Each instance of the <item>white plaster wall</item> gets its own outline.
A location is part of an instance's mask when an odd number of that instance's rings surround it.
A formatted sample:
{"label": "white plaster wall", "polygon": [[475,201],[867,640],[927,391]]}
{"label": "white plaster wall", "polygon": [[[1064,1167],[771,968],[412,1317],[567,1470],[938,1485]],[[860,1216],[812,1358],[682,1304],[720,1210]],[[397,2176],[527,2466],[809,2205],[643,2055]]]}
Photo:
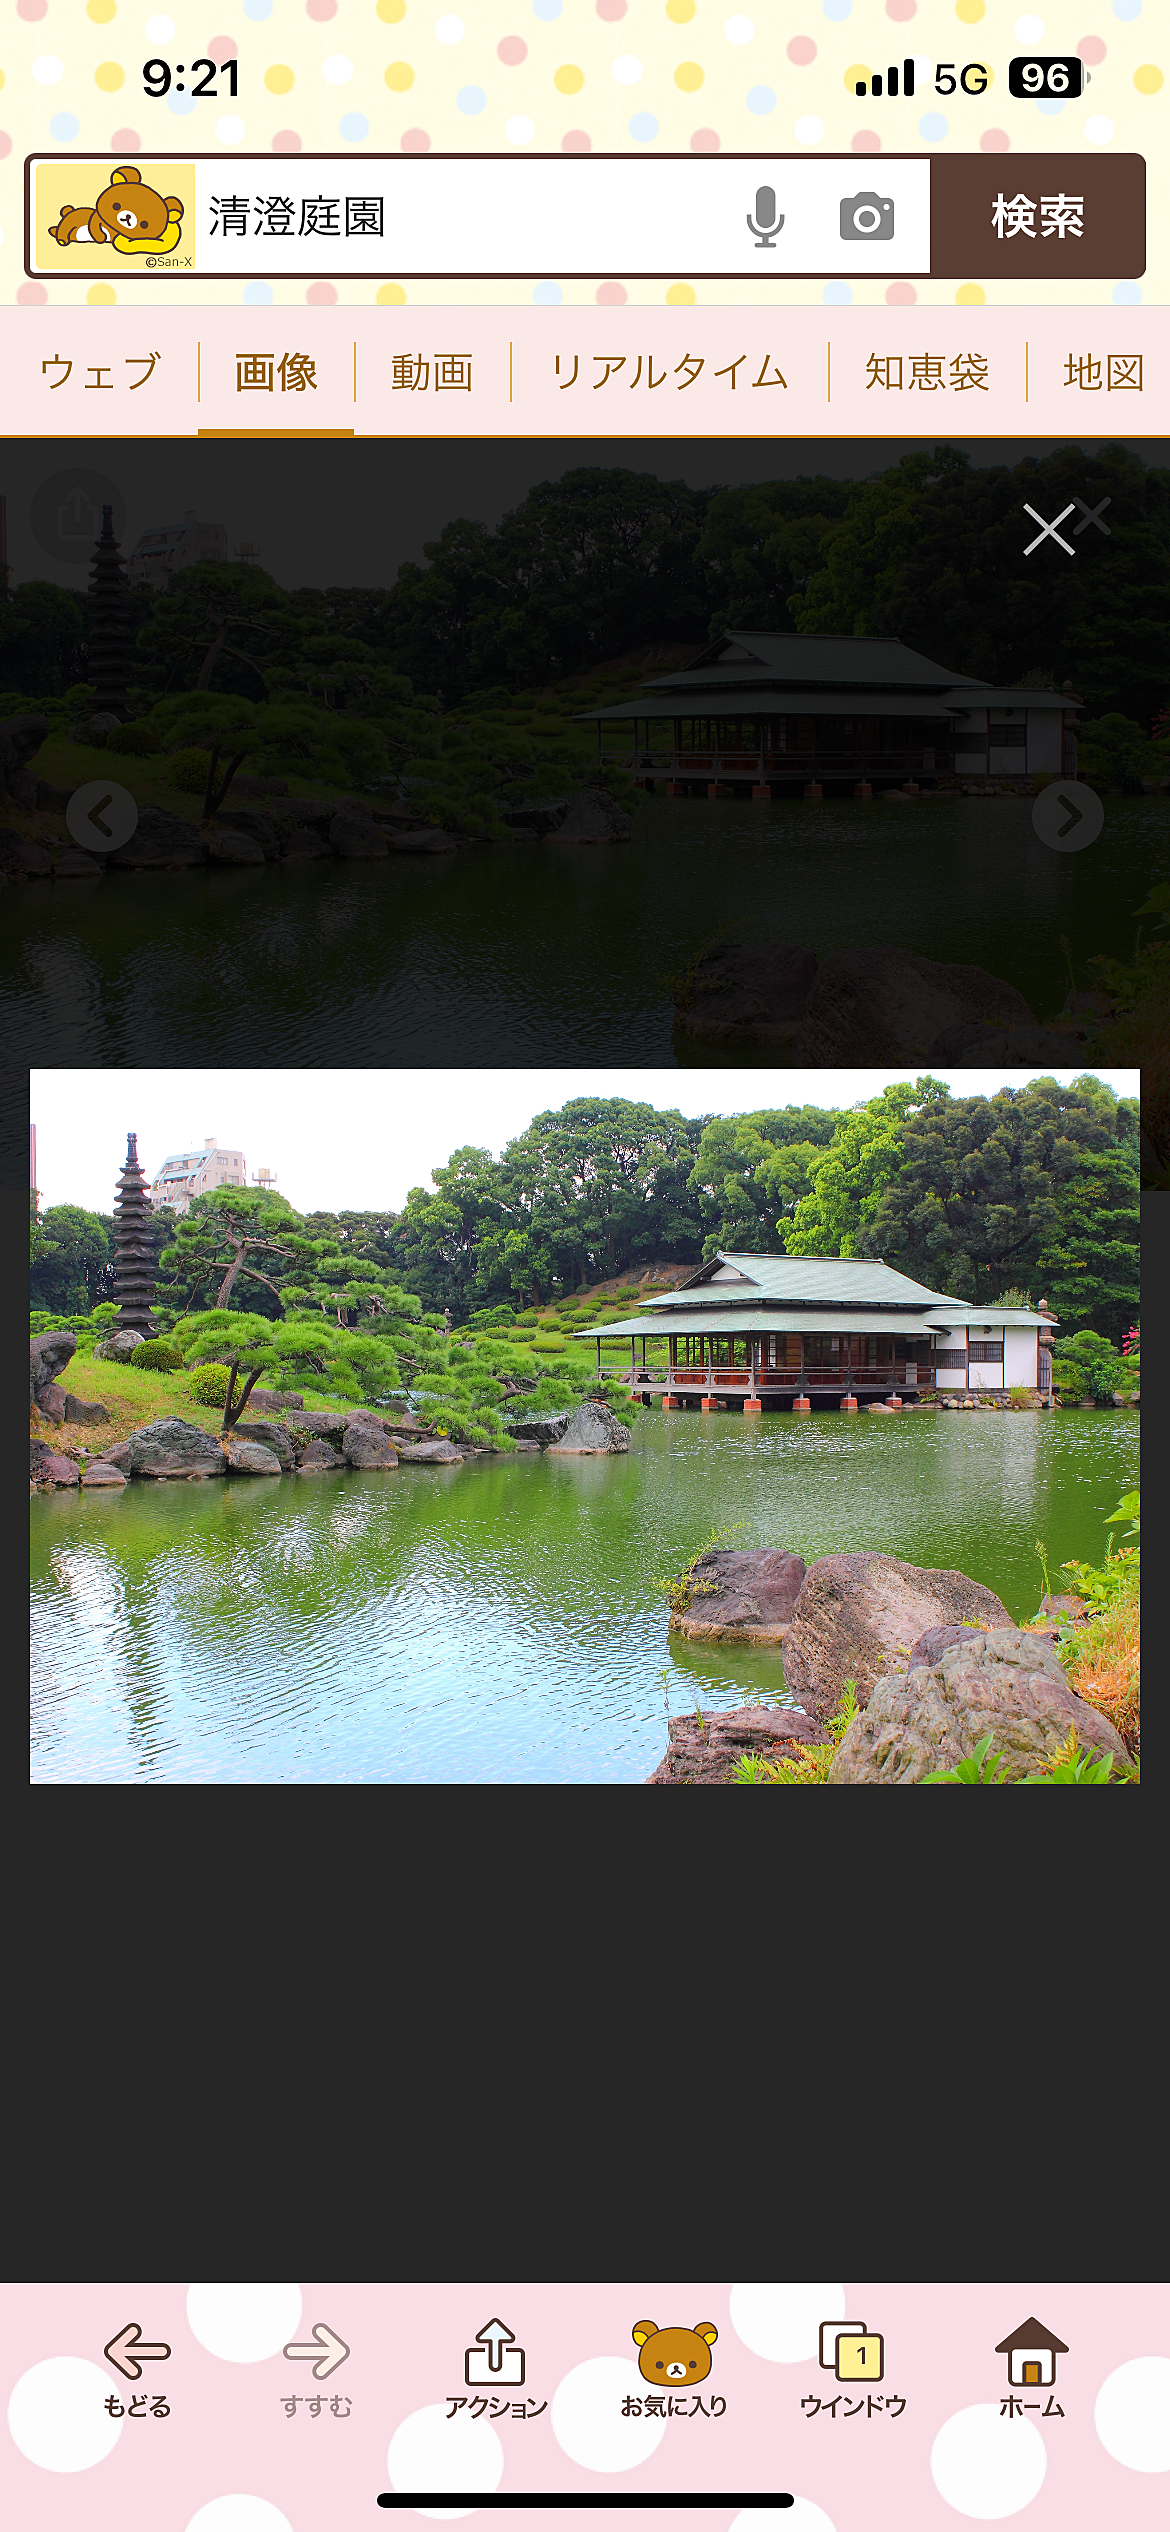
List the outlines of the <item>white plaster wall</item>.
{"label": "white plaster wall", "polygon": [[1030,1388],[1037,1386],[1037,1365],[1036,1328],[1022,1327],[1004,1329],[1004,1386],[1024,1385]]}
{"label": "white plaster wall", "polygon": [[1043,772],[1060,773],[1062,766],[1063,709],[1029,708],[1027,719],[1027,767],[1029,772]]}

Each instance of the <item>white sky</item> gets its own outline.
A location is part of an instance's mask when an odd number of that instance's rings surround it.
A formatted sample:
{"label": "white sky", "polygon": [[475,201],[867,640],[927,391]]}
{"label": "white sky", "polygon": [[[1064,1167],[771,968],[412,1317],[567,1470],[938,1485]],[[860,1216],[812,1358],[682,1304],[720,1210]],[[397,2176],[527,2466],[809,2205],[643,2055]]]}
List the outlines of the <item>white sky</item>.
{"label": "white sky", "polygon": [[[37,1176],[44,1206],[67,1201],[110,1213],[129,1130],[137,1132],[139,1158],[149,1179],[170,1151],[201,1147],[209,1134],[225,1147],[242,1148],[249,1179],[260,1166],[275,1170],[279,1189],[298,1211],[401,1208],[411,1185],[431,1185],[431,1169],[464,1144],[488,1148],[495,1154],[536,1115],[581,1095],[619,1096],[692,1115],[740,1113],[805,1102],[846,1108],[895,1081],[933,1070],[958,1096],[1023,1085],[1036,1071],[949,1070],[924,1064],[858,1071],[581,1069],[329,1071],[33,1071],[30,1114],[37,1130]],[[1106,1076],[1119,1097],[1139,1095],[1138,1072],[1116,1069]],[[1068,1084],[1083,1066],[1056,1077]]]}

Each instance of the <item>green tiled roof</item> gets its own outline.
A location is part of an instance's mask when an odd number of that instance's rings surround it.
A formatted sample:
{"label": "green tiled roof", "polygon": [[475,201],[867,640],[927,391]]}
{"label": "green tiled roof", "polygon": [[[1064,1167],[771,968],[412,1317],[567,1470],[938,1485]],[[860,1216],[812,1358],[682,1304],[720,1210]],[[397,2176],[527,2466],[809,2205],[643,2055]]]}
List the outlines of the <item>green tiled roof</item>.
{"label": "green tiled roof", "polygon": [[[706,1298],[833,1303],[849,1305],[949,1305],[965,1309],[951,1297],[927,1288],[890,1267],[880,1258],[824,1258],[721,1252],[664,1302],[655,1306],[682,1308],[697,1290]],[[738,1270],[742,1283],[712,1276],[720,1267]]]}
{"label": "green tiled roof", "polygon": [[697,1308],[684,1319],[649,1316],[573,1332],[581,1338],[689,1334],[720,1334],[741,1337],[755,1333],[776,1332],[892,1334],[926,1337],[935,1332],[930,1321],[918,1314],[885,1314],[844,1311],[822,1322],[814,1315],[764,1308],[738,1310],[732,1319],[726,1312]]}

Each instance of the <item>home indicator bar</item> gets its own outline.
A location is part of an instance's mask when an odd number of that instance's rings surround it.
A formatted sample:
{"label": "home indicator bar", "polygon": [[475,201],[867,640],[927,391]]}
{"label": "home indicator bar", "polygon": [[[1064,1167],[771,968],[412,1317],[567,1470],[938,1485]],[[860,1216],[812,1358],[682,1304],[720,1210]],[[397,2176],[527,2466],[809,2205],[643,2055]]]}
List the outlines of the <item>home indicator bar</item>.
{"label": "home indicator bar", "polygon": [[454,2507],[467,2510],[469,2498],[474,2507],[514,2508],[519,2507],[642,2509],[682,2507],[692,2508],[789,2509],[796,2503],[791,2493],[740,2494],[693,2494],[684,2492],[580,2494],[526,2492],[482,2494],[464,2490],[455,2494],[380,2492],[376,2501],[379,2507],[420,2510]]}

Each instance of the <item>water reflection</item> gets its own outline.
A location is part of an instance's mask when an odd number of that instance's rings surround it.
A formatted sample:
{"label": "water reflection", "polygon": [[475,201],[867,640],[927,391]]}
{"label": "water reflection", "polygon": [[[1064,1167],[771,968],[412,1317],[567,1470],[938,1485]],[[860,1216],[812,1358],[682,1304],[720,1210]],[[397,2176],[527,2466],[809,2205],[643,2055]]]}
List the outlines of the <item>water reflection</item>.
{"label": "water reflection", "polygon": [[656,796],[638,806],[632,843],[614,847],[531,845],[369,865],[305,864],[0,890],[0,1044],[14,1068],[34,1042],[79,1065],[186,1065],[203,1060],[211,1031],[220,1061],[242,1065],[608,1062],[669,1064],[695,1055],[672,1037],[672,980],[716,938],[803,940],[821,954],[856,943],[898,943],[942,960],[981,964],[1017,985],[1041,1014],[1061,1003],[1066,986],[1062,934],[1078,966],[1094,951],[1130,952],[1133,909],[1170,866],[1163,802],[1111,799],[1103,837],[1083,855],[1049,853],[1035,836],[1026,800],[742,804],[668,802]]}
{"label": "water reflection", "polygon": [[669,1638],[659,1578],[677,1571],[718,1527],[737,1545],[786,1545],[806,1557],[869,1545],[927,1566],[957,1567],[995,1588],[1015,1617],[1031,1614],[1041,1589],[1033,1542],[1043,1536],[1054,1572],[1062,1557],[1100,1555],[1107,1515],[1137,1468],[1137,1415],[874,1419],[647,1415],[639,1420],[630,1454],[614,1460],[482,1460],[451,1468],[327,1474],[312,1480],[145,1488],[33,1500],[34,1776],[40,1782],[639,1782],[662,1755],[665,1671],[671,1709],[784,1695],[777,1655]]}

